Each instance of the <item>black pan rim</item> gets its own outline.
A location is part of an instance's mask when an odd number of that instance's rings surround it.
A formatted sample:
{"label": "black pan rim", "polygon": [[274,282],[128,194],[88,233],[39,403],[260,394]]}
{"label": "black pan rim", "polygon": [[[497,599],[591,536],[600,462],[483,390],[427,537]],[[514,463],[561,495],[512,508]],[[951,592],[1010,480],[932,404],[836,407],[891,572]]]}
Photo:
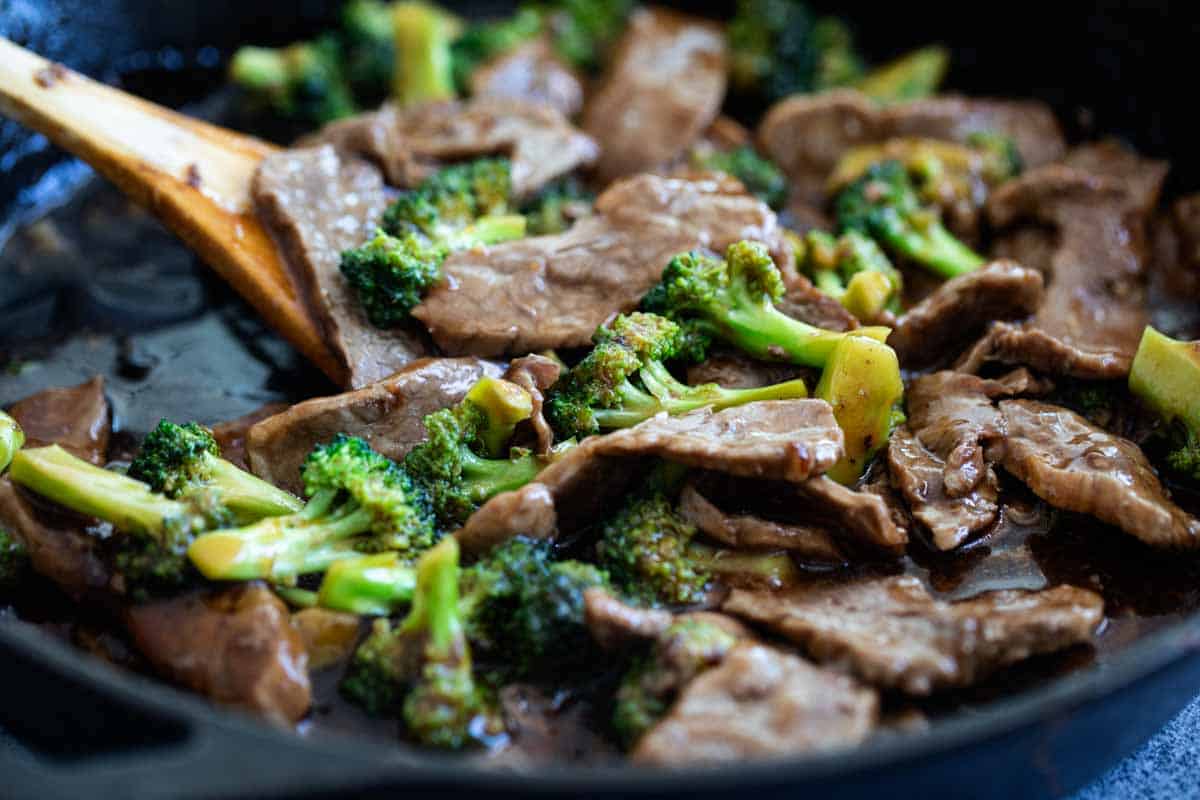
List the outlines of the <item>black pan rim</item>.
{"label": "black pan rim", "polygon": [[[347,734],[327,734],[309,738],[270,725],[246,713],[215,706],[199,697],[147,676],[126,672],[85,654],[24,622],[0,619],[0,644],[25,652],[50,669],[101,690],[134,707],[256,739],[266,738],[296,753],[332,757],[357,766],[353,781],[339,773],[328,785],[304,775],[303,791],[344,790],[356,782],[361,786],[450,784],[463,789],[520,791],[525,794],[556,794],[586,791],[629,795],[687,791],[690,787],[712,792],[770,783],[815,781],[890,767],[970,747],[1073,712],[1087,704],[1118,692],[1200,653],[1200,613],[1152,633],[1115,656],[1110,662],[1078,671],[964,714],[955,714],[934,723],[928,731],[875,739],[853,749],[732,765],[688,767],[686,772],[621,764],[590,766],[551,765],[514,771],[464,762],[462,758],[433,753],[413,754],[364,737]],[[297,789],[275,783],[278,792]]]}

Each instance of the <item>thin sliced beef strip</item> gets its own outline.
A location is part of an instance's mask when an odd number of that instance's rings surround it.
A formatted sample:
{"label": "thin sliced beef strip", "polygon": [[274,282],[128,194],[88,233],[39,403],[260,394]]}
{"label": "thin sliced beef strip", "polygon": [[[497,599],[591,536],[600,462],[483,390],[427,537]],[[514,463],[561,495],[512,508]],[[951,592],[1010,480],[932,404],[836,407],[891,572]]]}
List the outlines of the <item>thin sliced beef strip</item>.
{"label": "thin sliced beef strip", "polygon": [[258,423],[288,410],[289,406],[285,403],[270,403],[238,418],[217,424],[212,427],[212,432],[220,448],[222,457],[243,469],[249,469],[246,450],[246,441],[250,429]]}
{"label": "thin sliced beef strip", "polygon": [[472,358],[457,359],[425,359],[412,363],[391,377],[352,392],[301,402],[252,426],[246,436],[247,459],[252,472],[270,482],[296,493],[301,492],[300,467],[313,447],[329,442],[338,432],[362,438],[383,455],[397,461],[425,437],[423,417],[459,402],[474,383],[483,376],[498,377],[501,371],[499,365]]}
{"label": "thin sliced beef strip", "polygon": [[812,95],[798,95],[779,102],[766,113],[757,130],[758,146],[788,174],[793,184],[793,200],[814,208],[824,208],[826,182],[840,158],[852,148],[903,136],[963,142],[974,132],[989,131],[1012,136],[1027,167],[1035,167],[1059,159],[1065,150],[1064,140],[1052,112],[1042,103],[975,99],[946,96],[882,106],[853,91],[845,90]]}
{"label": "thin sliced beef strip", "polygon": [[815,386],[820,374],[814,370],[784,363],[758,361],[733,350],[722,350],[711,353],[703,362],[687,367],[687,381],[689,385],[715,383],[724,388],[737,389],[758,388],[799,378],[804,379],[810,385]]}
{"label": "thin sliced beef strip", "polygon": [[325,339],[345,369],[342,384],[353,389],[384,378],[414,360],[431,353],[421,332],[400,328],[382,330],[370,324],[357,297],[339,270],[342,251],[361,245],[372,234],[387,202],[379,169],[359,159],[340,156],[330,145],[306,149],[293,149],[266,157],[255,174],[252,189],[257,211],[279,243],[292,274],[304,292],[309,310],[325,331]]}
{"label": "thin sliced beef strip", "polygon": [[1066,585],[1035,592],[1005,590],[986,593],[951,604],[935,600],[916,577],[899,576],[777,593],[733,591],[722,610],[763,626],[799,644],[816,662],[853,674],[868,683],[914,695],[927,695],[936,690],[969,686],[998,669],[1035,655],[1053,652],[1077,644],[1089,642],[1103,618],[1103,600],[1095,593]]}
{"label": "thin sliced beef strip", "polygon": [[491,499],[474,512],[463,526],[453,534],[465,552],[476,554],[483,554],[517,536],[524,536],[536,539],[548,539],[556,536],[558,523],[554,496],[545,484],[535,481],[517,490],[502,493]]}
{"label": "thin sliced beef strip", "polygon": [[618,599],[603,588],[593,587],[584,591],[585,622],[593,639],[606,651],[621,651],[633,645],[660,640],[673,624],[680,621],[700,622],[715,626],[738,639],[754,638],[752,632],[742,623],[728,615],[706,611],[691,611],[675,614],[662,608],[647,608],[632,606]]}
{"label": "thin sliced beef strip", "polygon": [[106,461],[111,430],[109,405],[104,393],[104,378],[97,376],[74,387],[47,389],[15,403],[7,412],[21,425],[26,438],[25,447],[31,448],[57,444],[78,457],[97,465],[103,465]]}
{"label": "thin sliced beef strip", "polygon": [[472,97],[492,97],[511,98],[552,107],[568,119],[583,109],[584,89],[580,76],[560,58],[547,38],[539,37],[518,46],[473,70],[470,80]]}
{"label": "thin sliced beef strip", "polygon": [[1025,254],[1002,242],[996,247],[1023,264],[1047,273],[1047,288],[1037,313],[1026,323],[997,322],[964,358],[958,368],[975,373],[988,361],[1027,365],[1044,372],[1088,379],[1113,379],[1126,377],[1142,331],[1148,320],[1144,283],[1146,252],[1148,193],[1156,197],[1166,170],[1164,163],[1144,161],[1142,177],[1134,184],[1068,166],[1050,165],[1028,173],[1000,187],[989,199],[988,214],[994,226],[1008,230],[1027,222],[1053,229],[1057,237],[1048,263],[1037,263],[1047,251],[1036,239],[1016,239],[1013,243],[1034,245]]}
{"label": "thin sliced beef strip", "polygon": [[379,111],[331,124],[301,144],[331,144],[343,153],[368,159],[382,169],[390,184],[403,188],[414,187],[437,170],[455,162],[492,155],[507,157],[511,163],[513,191],[519,197],[529,196],[549,182],[595,160],[599,152],[595,142],[572,126],[559,110],[543,104],[507,97],[482,97],[460,102],[428,103],[407,110],[385,104]]}
{"label": "thin sliced beef strip", "polygon": [[692,181],[641,175],[614,184],[597,199],[594,215],[581,220],[565,233],[518,240],[451,254],[442,265],[446,280],[433,288],[414,312],[446,354],[492,356],[589,345],[596,328],[614,314],[634,309],[646,292],[661,279],[662,271],[673,256],[692,249],[707,248],[720,252],[743,238],[767,243],[778,263],[785,264],[790,252],[782,241],[774,213],[735,182],[721,178]]}
{"label": "thin sliced beef strip", "polygon": [[874,728],[878,717],[878,696],[848,678],[816,667],[796,656],[765,645],[743,642],[734,647],[717,666],[702,672],[686,686],[666,716],[641,738],[631,756],[634,763],[673,766],[704,764],[743,763],[746,759],[777,757],[849,747],[864,741]]}
{"label": "thin sliced beef strip", "polygon": [[842,304],[832,297],[816,288],[806,276],[785,272],[786,282],[786,293],[775,306],[783,313],[795,319],[823,329],[842,332],[859,328],[859,322]]}
{"label": "thin sliced beef strip", "polygon": [[1021,319],[1035,312],[1041,304],[1044,286],[1042,274],[1009,261],[996,261],[978,270],[945,282],[919,303],[905,311],[896,322],[887,342],[896,352],[903,366],[910,369],[921,368],[960,354],[971,345],[991,320]]}
{"label": "thin sliced beef strip", "polygon": [[125,614],[126,624],[139,651],[166,677],[217,702],[254,711],[282,724],[296,723],[308,710],[312,698],[307,669],[307,655],[299,633],[292,627],[286,606],[264,585],[253,583],[200,592],[129,607]]}
{"label": "thin sliced beef strip", "polygon": [[605,737],[595,718],[594,710],[589,703],[579,701],[578,697],[568,692],[547,693],[543,688],[527,684],[510,684],[499,691],[498,698],[508,740],[499,750],[489,750],[480,757],[487,766],[518,770],[566,764],[599,764],[617,761],[619,754],[609,738]]}
{"label": "thin sliced beef strip", "polygon": [[1068,409],[1030,400],[1003,400],[999,406],[1008,434],[996,448],[999,463],[1052,506],[1093,516],[1155,547],[1178,549],[1200,548],[1200,522],[1172,502],[1141,449],[1132,442],[1098,428]]}
{"label": "thin sliced beef strip", "polygon": [[603,182],[662,167],[684,153],[716,118],[726,91],[726,45],[722,29],[715,23],[664,9],[650,8],[634,12],[618,45],[602,83],[586,103],[582,127],[600,143],[602,153],[596,170]]}

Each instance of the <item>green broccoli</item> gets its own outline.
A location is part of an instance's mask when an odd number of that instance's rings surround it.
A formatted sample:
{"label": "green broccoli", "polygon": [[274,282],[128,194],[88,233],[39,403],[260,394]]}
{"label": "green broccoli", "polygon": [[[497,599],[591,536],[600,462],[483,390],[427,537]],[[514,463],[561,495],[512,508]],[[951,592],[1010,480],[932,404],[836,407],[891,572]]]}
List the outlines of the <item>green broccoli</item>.
{"label": "green broccoli", "polygon": [[993,186],[1020,174],[1024,168],[1024,161],[1013,137],[991,131],[974,131],[966,137],[966,144],[975,151],[983,155],[985,159],[984,178]]}
{"label": "green broccoli", "polygon": [[341,34],[344,54],[343,63],[345,76],[359,105],[365,108],[373,108],[385,100],[390,93],[396,58],[393,21],[391,4],[380,0],[350,0],[341,10]]}
{"label": "green broccoli", "polygon": [[764,387],[741,389],[725,389],[714,383],[690,386],[678,381],[662,363],[686,352],[687,341],[676,323],[655,314],[636,312],[616,317],[610,324],[601,327],[593,337],[595,345],[585,358],[560,378],[549,394],[545,406],[548,420],[560,438],[584,437],[607,429],[631,427],[661,412],[675,415],[707,406],[721,409],[761,400],[800,398],[808,395],[803,381],[798,379]]}
{"label": "green broccoli", "polygon": [[790,554],[785,551],[753,550],[718,547],[694,540],[687,546],[687,556],[694,567],[709,573],[715,582],[740,587],[779,589],[795,584],[802,573]]}
{"label": "green broccoli", "polygon": [[877,319],[883,312],[900,313],[903,284],[902,276],[874,241],[861,233],[851,230],[836,238],[827,232],[812,230],[801,239],[796,255],[798,269],[810,277],[817,288],[836,299],[860,320],[869,321]]}
{"label": "green broccoli", "polygon": [[527,233],[532,236],[555,234],[564,232],[578,219],[591,214],[595,198],[595,194],[589,190],[573,175],[548,184],[523,206],[521,210],[527,221]]}
{"label": "green broccoli", "polygon": [[596,650],[585,622],[583,593],[587,588],[608,586],[608,576],[595,566],[572,560],[555,560],[555,546],[549,541],[517,537],[499,546],[463,572],[461,610],[472,646],[491,663],[502,680],[540,680],[579,674],[597,665]]}
{"label": "green broccoli", "polygon": [[215,492],[220,503],[245,521],[255,521],[263,517],[292,513],[300,510],[304,505],[298,498],[252,475],[220,457],[219,447],[211,431],[195,422],[179,425],[164,419],[144,440],[138,453],[129,466],[128,476],[148,484],[152,491],[177,499],[198,491]]}
{"label": "green broccoli", "polygon": [[531,5],[542,14],[544,24],[558,53],[573,66],[586,71],[594,71],[600,67],[609,49],[622,33],[634,5],[633,0],[552,0]]}
{"label": "green broccoli", "polygon": [[684,468],[668,462],[660,462],[645,481],[642,490],[632,495],[620,509],[602,524],[597,547],[598,562],[609,574],[615,587],[629,597],[646,604],[682,605],[696,603],[704,599],[711,576],[691,555],[689,547],[698,530],[677,513],[675,499],[686,472]]}
{"label": "green broccoli", "polygon": [[0,526],[0,595],[10,591],[21,583],[30,568],[29,555],[23,543],[5,529]]}
{"label": "green broccoli", "polygon": [[0,473],[7,469],[16,453],[23,447],[25,440],[24,432],[15,419],[0,409]]}
{"label": "green broccoli", "polygon": [[188,556],[203,575],[211,580],[240,580],[265,579],[286,584],[299,575],[323,571],[338,560],[365,552],[395,551],[412,556],[433,544],[436,539],[428,497],[396,464],[372,450],[363,440],[338,434],[329,444],[317,447],[307,457],[301,470],[309,503],[298,513],[266,518],[252,525],[215,531],[197,537],[188,550]]}
{"label": "green broccoli", "polygon": [[230,64],[231,80],[278,115],[310,124],[323,124],[356,113],[357,107],[342,69],[342,48],[336,34],[329,33],[309,42],[300,42],[283,48],[243,47],[234,54]]}
{"label": "green broccoli", "polygon": [[459,91],[466,93],[469,89],[471,76],[478,67],[514,49],[526,41],[538,35],[543,29],[542,14],[533,7],[522,7],[512,17],[476,23],[470,26],[451,45],[455,81]]}
{"label": "green broccoli", "polygon": [[371,323],[379,327],[392,327],[407,320],[413,307],[419,304],[426,291],[441,280],[441,263],[454,251],[524,237],[526,220],[520,215],[506,214],[511,190],[509,163],[503,159],[486,158],[441,169],[416,188],[402,193],[385,211],[382,230],[362,246],[342,252],[340,269],[349,284],[356,292]]}
{"label": "green broccoli", "polygon": [[137,599],[150,595],[170,592],[189,583],[194,576],[186,557],[186,551],[196,535],[208,529],[233,522],[233,517],[214,492],[196,491],[178,500],[153,492],[146,484],[121,474],[95,466],[54,445],[20,451],[13,461],[10,473],[13,480],[51,501],[81,514],[98,518],[111,524],[120,534],[105,542],[110,560],[125,581],[126,591]]}
{"label": "green broccoli", "polygon": [[755,97],[764,106],[794,94],[813,92],[846,85],[857,79],[862,73],[862,61],[855,49],[851,33],[844,23],[833,17],[815,18],[806,5],[796,0],[738,0],[735,15],[727,28],[730,47],[730,77],[734,90],[743,95]]}
{"label": "green broccoli", "polygon": [[388,615],[409,604],[416,584],[416,572],[410,562],[404,559],[397,552],[384,552],[340,560],[330,565],[323,578],[315,598],[315,604],[328,609],[363,615]]}
{"label": "green broccoli", "polygon": [[749,144],[729,150],[693,148],[690,159],[692,167],[713,172],[721,172],[737,178],[747,190],[772,208],[778,210],[788,201],[788,180],[779,168],[768,159],[762,156]]}
{"label": "green broccoli", "polygon": [[876,68],[859,79],[848,83],[871,98],[883,103],[889,103],[920,99],[935,94],[942,82],[949,66],[950,54],[946,48],[939,46],[929,46],[911,52],[889,63]]}
{"label": "green broccoli", "polygon": [[666,713],[682,688],[701,672],[719,663],[738,640],[734,635],[716,624],[700,619],[683,618],[673,623],[651,646],[648,652],[638,655],[624,674],[616,693],[613,714],[613,727],[623,745],[629,748]]}
{"label": "green broccoli", "polygon": [[409,736],[419,744],[446,749],[460,749],[498,731],[501,722],[490,697],[474,679],[470,649],[459,608],[459,548],[453,537],[448,537],[424,554],[417,566],[416,584],[409,615],[396,627],[384,620],[377,621],[369,637],[357,650],[348,674],[340,686],[344,694],[374,714],[401,712]]}
{"label": "green broccoli", "polygon": [[532,400],[523,388],[495,378],[482,378],[460,404],[425,416],[424,421],[428,437],[405,456],[404,469],[431,499],[433,512],[441,528],[452,529],[464,523],[477,507],[494,495],[519,488],[533,480],[544,466],[544,459],[518,448],[504,453],[516,423],[531,416]]}
{"label": "green broccoli", "polygon": [[840,232],[855,231],[875,239],[886,250],[912,261],[944,278],[951,278],[973,271],[985,263],[985,259],[965,245],[944,228],[937,209],[923,205],[904,165],[900,161],[889,160],[872,164],[860,178],[850,184],[837,195],[834,204]]}
{"label": "green broccoli", "polygon": [[1171,470],[1200,481],[1200,391],[1200,341],[1175,340],[1148,326],[1144,330],[1129,373],[1129,389],[1168,424],[1166,431],[1170,446],[1166,459]]}
{"label": "green broccoli", "polygon": [[396,57],[392,91],[395,101],[403,107],[444,100],[453,99],[456,95],[451,47],[455,34],[454,26],[444,10],[419,1],[413,2],[398,2],[391,10]]}
{"label": "green broccoli", "polygon": [[890,331],[882,327],[867,327],[844,333],[824,330],[792,318],[779,311],[773,303],[783,298],[785,288],[781,274],[762,243],[743,241],[730,245],[723,260],[697,252],[678,255],[665,268],[661,282],[642,299],[643,310],[671,318],[682,325],[694,356],[703,353],[708,342],[715,338],[728,342],[756,359],[822,367],[836,343],[848,336],[865,336],[883,341]]}

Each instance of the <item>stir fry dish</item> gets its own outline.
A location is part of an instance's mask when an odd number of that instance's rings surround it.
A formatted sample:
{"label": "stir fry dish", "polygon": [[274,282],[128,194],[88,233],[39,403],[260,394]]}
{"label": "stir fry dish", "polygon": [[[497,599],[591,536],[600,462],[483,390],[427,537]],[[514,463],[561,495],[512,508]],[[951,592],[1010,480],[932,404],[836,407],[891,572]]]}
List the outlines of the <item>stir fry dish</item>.
{"label": "stir fry dish", "polygon": [[102,380],[48,389],[0,411],[0,599],[52,591],[103,624],[130,667],[285,726],[320,729],[326,715],[386,734],[397,746],[454,751],[473,761],[511,766],[628,761],[666,766],[812,754],[920,732],[947,716],[1090,664],[1147,620],[1195,609],[1200,554],[1200,199],[1162,196],[1168,166],[1111,140],[1068,142],[1042,103],[938,93],[951,67],[948,49],[928,44],[887,63],[859,50],[851,23],[790,0],[741,0],[728,21],[628,2],[528,1],[504,18],[470,20],[427,2],[352,0],[328,32],[281,48],[244,46],[230,60],[232,91],[244,108],[304,133],[261,162],[252,198],[340,369],[341,391],[235,420],[177,418],[117,436]]}

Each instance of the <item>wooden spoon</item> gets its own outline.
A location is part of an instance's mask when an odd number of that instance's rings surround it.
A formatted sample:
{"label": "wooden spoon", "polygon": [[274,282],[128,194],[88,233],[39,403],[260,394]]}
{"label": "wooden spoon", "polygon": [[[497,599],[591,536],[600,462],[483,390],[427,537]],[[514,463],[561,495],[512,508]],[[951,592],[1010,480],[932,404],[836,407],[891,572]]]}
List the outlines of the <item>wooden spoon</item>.
{"label": "wooden spoon", "polygon": [[274,145],[188,117],[87,78],[0,38],[0,112],[35,130],[95,168],[134,201],[150,210],[242,295],[287,340],[340,385],[345,372],[324,342],[320,327],[311,316],[273,240],[254,214],[250,188],[255,169],[264,157],[278,150]]}

